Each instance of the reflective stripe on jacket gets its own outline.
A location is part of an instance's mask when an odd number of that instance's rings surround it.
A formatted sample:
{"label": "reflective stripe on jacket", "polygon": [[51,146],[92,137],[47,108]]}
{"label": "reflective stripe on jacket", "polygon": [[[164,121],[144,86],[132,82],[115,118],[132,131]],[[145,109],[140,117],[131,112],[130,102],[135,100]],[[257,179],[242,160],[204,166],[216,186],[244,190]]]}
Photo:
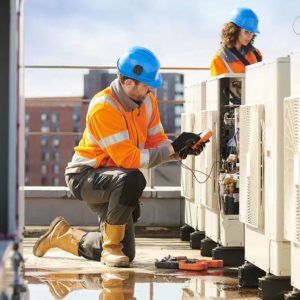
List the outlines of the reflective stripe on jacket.
{"label": "reflective stripe on jacket", "polygon": [[[214,57],[211,63],[210,69],[211,71],[211,76],[215,76],[220,75],[226,73],[245,73],[245,66],[228,48],[222,47],[218,50],[218,51],[216,55]],[[242,53],[247,60],[250,64],[256,63],[257,61],[256,57],[253,51],[256,50],[256,51],[261,58],[262,56],[259,50],[255,48],[252,45],[244,49],[244,53]]]}
{"label": "reflective stripe on jacket", "polygon": [[86,121],[86,127],[79,145],[75,149],[75,153],[71,161],[66,168],[66,174],[71,173],[76,173],[76,168],[84,166],[90,166],[94,168],[115,166],[119,167],[136,169],[139,168],[148,168],[166,161],[170,160],[168,146],[168,141],[163,129],[160,118],[157,102],[153,95],[149,94],[140,107],[137,103],[136,103],[125,94],[119,81],[116,79],[110,86],[94,96],[89,105]]}

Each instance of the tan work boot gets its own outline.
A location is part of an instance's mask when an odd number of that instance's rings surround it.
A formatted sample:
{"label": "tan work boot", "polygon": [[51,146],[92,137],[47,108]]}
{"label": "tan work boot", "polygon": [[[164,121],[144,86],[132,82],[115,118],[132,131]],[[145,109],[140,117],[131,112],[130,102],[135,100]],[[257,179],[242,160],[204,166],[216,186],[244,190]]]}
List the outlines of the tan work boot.
{"label": "tan work boot", "polygon": [[48,231],[38,239],[34,246],[33,251],[33,255],[40,257],[44,256],[47,251],[51,248],[56,247],[78,256],[79,243],[82,237],[86,232],[76,229],[71,227],[66,220],[62,217],[58,217],[53,220],[49,227]]}
{"label": "tan work boot", "polygon": [[100,295],[99,299],[102,300],[124,300],[128,299],[132,300],[136,298],[132,297],[134,296],[134,280],[133,282],[133,286],[129,281],[129,273],[125,272],[120,272],[108,273],[106,272],[101,274],[102,280],[102,292]]}
{"label": "tan work boot", "polygon": [[60,274],[62,273],[54,274],[50,273],[50,274],[41,275],[33,278],[38,280],[42,283],[47,284],[51,293],[55,299],[62,299],[69,295],[72,291],[79,290],[85,289],[90,290],[98,290],[102,288],[102,278],[97,274]]}
{"label": "tan work boot", "polygon": [[56,299],[61,299],[65,298],[68,294],[75,290],[84,289],[84,282],[79,278],[81,277],[77,274],[47,274],[49,275],[44,275],[39,277],[39,279],[42,283],[46,283],[49,287],[51,293],[55,298]]}
{"label": "tan work boot", "polygon": [[102,248],[103,248],[101,256],[101,262],[111,267],[129,267],[129,261],[128,257],[123,254],[122,250],[123,246],[121,242],[124,238],[126,226],[126,224],[122,225],[112,225],[104,222],[103,227],[103,241]]}

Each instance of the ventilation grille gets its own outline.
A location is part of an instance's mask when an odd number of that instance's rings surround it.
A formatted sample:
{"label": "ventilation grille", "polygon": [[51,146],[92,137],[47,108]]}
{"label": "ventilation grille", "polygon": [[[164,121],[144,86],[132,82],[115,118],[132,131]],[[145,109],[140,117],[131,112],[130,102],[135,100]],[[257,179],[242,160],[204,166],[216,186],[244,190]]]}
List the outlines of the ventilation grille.
{"label": "ventilation grille", "polygon": [[240,220],[246,224],[258,229],[262,229],[264,224],[263,205],[264,207],[262,191],[263,179],[262,157],[263,153],[262,148],[262,139],[263,141],[262,133],[264,114],[263,115],[264,109],[263,105],[251,105],[247,106],[240,106]]}
{"label": "ventilation grille", "polygon": [[205,109],[205,83],[202,83],[193,85],[184,88],[184,93],[185,105],[184,103],[186,113],[193,113],[198,112]]}
{"label": "ventilation grille", "polygon": [[241,222],[247,223],[247,206],[250,197],[249,192],[250,179],[247,176],[247,162],[248,146],[250,143],[250,133],[249,129],[250,125],[250,106],[240,106],[239,110],[240,122],[240,128],[239,141],[240,149],[239,147],[240,153],[240,204],[239,217]]}
{"label": "ventilation grille", "polygon": [[285,219],[285,237],[295,243],[300,244],[300,135],[300,99],[295,99],[287,98],[284,102],[284,191]]}
{"label": "ventilation grille", "polygon": [[[207,177],[204,175],[208,173],[207,172],[205,165],[207,150],[208,149],[204,148],[203,152],[199,155],[195,157],[195,170],[199,171],[200,172],[195,172],[195,176],[197,177],[197,181],[194,177],[195,202],[205,205],[206,193],[206,186],[205,181]],[[196,133],[200,133],[203,129],[207,128],[207,124],[206,111],[201,111],[200,114],[195,116],[195,123],[194,132]]]}
{"label": "ventilation grille", "polygon": [[[191,201],[194,201],[194,186],[193,175],[191,171],[189,169],[193,170],[194,168],[194,156],[190,155],[182,162],[189,168],[181,168],[181,176],[182,196]],[[193,131],[194,121],[195,115],[192,113],[184,113],[182,114],[181,115],[181,124],[182,132],[187,131],[187,132],[191,132]]]}
{"label": "ventilation grille", "polygon": [[218,168],[217,157],[219,157],[218,151],[219,151],[218,143],[219,139],[219,130],[218,121],[219,115],[217,111],[207,111],[207,128],[211,128],[214,133],[212,137],[206,147],[205,165],[206,169],[205,174],[209,174],[212,169],[210,177],[206,182],[205,192],[206,196],[205,205],[209,208],[217,211],[218,205],[218,184],[217,180]]}
{"label": "ventilation grille", "polygon": [[296,197],[294,198],[295,216],[295,229],[294,236],[292,240],[294,242],[298,244],[300,244],[300,189],[299,185],[297,185],[296,190]]}

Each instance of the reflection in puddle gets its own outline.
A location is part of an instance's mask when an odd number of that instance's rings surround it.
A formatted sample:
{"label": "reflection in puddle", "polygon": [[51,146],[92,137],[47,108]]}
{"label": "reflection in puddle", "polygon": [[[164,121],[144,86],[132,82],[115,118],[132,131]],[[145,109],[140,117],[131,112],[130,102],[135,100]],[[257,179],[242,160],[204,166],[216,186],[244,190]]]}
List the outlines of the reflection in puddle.
{"label": "reflection in puddle", "polygon": [[28,283],[30,299],[101,299],[105,300],[134,299],[141,300],[148,299],[150,300],[173,299],[191,300],[196,299],[214,299],[218,298],[233,299],[256,299],[257,290],[241,291],[237,288],[237,278],[225,277],[223,271],[216,271],[205,274],[197,272],[181,272],[149,274],[145,273],[137,273],[132,271],[116,269],[110,272],[106,271],[99,274],[71,274],[34,272],[28,273],[25,277]]}

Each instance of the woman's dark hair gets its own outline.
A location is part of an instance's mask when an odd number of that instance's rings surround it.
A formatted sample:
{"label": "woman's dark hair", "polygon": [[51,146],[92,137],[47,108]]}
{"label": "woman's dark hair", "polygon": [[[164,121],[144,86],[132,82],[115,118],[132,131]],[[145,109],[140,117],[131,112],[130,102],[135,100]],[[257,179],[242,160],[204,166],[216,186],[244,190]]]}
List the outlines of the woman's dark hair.
{"label": "woman's dark hair", "polygon": [[[238,26],[231,22],[227,23],[226,23],[222,29],[221,34],[221,43],[224,47],[229,48],[233,48],[235,45],[238,39],[239,34],[241,29],[242,28]],[[252,39],[249,44],[253,44],[254,40],[256,35],[254,34]]]}

